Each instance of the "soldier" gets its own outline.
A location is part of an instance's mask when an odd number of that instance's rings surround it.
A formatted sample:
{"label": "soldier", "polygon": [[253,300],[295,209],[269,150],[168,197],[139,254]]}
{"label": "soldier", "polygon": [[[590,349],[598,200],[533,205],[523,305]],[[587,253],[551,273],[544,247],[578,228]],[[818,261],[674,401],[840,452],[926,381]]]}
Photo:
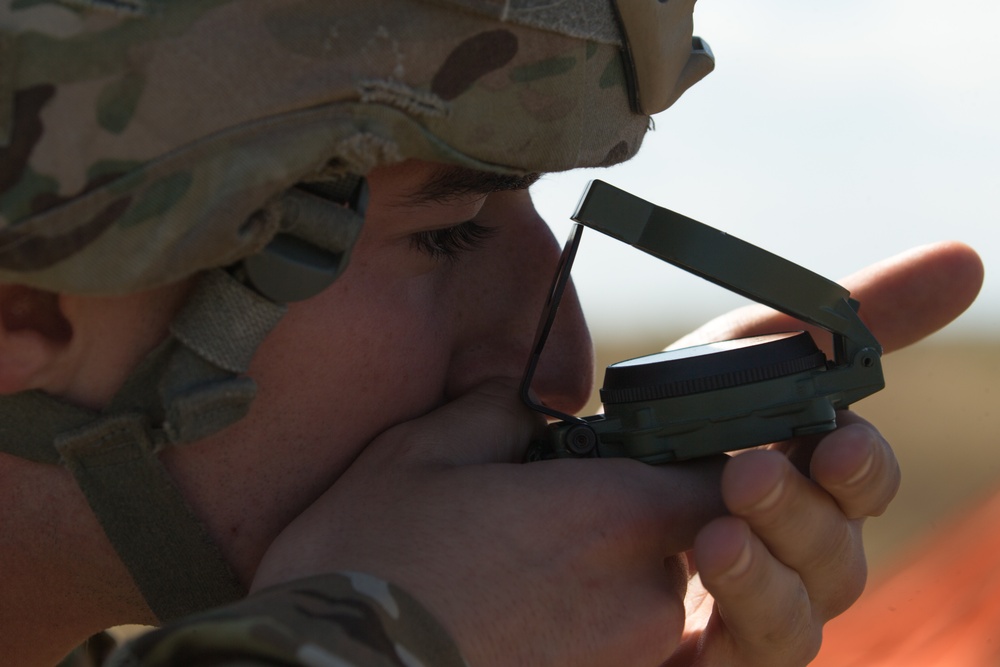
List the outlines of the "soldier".
{"label": "soldier", "polygon": [[[0,260],[3,570],[0,588],[3,654],[15,664],[51,664],[93,631],[124,623],[160,623],[230,603],[146,637],[119,658],[125,664],[249,664],[574,664],[802,664],[816,651],[823,622],[853,603],[865,580],[860,521],[886,507],[899,481],[894,455],[875,430],[851,415],[818,446],[806,476],[780,450],[657,469],[630,461],[578,461],[516,466],[536,425],[514,394],[558,252],[526,189],[541,172],[614,164],[634,155],[654,115],[712,69],[712,54],[691,34],[693,0],[664,2],[436,0],[173,0],[5,1],[0,16]],[[917,339],[952,319],[974,297],[977,262],[967,248],[943,246],[892,263],[856,282],[874,330],[890,347]],[[534,384],[543,401],[566,412],[579,410],[591,387],[590,339],[571,295]],[[742,331],[776,326],[775,315],[731,325]],[[921,313],[900,312],[901,295],[928,300]],[[702,578],[690,580],[692,556]]]}

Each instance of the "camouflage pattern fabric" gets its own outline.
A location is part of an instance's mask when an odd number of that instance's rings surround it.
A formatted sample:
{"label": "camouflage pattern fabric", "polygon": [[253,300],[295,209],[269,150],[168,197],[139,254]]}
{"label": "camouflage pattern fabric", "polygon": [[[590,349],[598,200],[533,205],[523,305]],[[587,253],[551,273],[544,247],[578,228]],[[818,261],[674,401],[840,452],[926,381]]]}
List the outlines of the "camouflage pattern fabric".
{"label": "camouflage pattern fabric", "polygon": [[462,667],[467,665],[441,626],[423,607],[401,589],[366,574],[345,573],[324,575],[265,590],[231,606],[208,612],[151,632],[128,643],[111,657],[107,667],[172,667],[195,664],[202,667],[300,665],[307,667]]}
{"label": "camouflage pattern fabric", "polygon": [[[609,0],[571,0],[554,10],[549,0],[365,0],[363,12],[353,0],[0,0],[0,280],[57,291],[110,294],[131,292],[175,281],[206,268],[227,265],[259,250],[277,231],[254,212],[293,184],[348,170],[361,174],[380,164],[419,158],[491,171],[551,171],[614,164],[636,153],[650,118],[632,111],[613,8]],[[688,22],[692,0],[681,1]]]}

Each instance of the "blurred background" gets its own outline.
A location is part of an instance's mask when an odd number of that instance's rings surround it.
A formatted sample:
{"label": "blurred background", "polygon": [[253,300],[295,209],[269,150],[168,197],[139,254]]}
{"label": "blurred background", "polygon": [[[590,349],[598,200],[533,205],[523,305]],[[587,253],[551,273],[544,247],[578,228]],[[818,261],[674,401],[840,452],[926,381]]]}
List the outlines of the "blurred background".
{"label": "blurred background", "polygon": [[[695,7],[695,32],[709,41],[717,60],[716,71],[685,94],[675,107],[656,117],[656,127],[636,159],[613,169],[548,176],[533,188],[537,205],[561,239],[568,235],[570,216],[587,181],[597,177],[765,248],[835,280],[880,259],[929,242],[955,238],[976,247],[986,263],[986,284],[976,304],[959,320],[927,341],[886,358],[887,390],[857,405],[857,411],[876,423],[895,446],[904,472],[903,488],[889,513],[865,526],[875,578],[887,576],[914,546],[1000,489],[1000,418],[996,406],[1000,363],[1000,277],[993,270],[1000,259],[1000,129],[1000,42],[994,38],[1000,22],[1000,4],[992,0],[844,0],[834,3],[803,3],[793,0],[704,0]],[[746,301],[724,290],[592,232],[585,236],[573,275],[599,349],[598,383],[607,363],[655,351],[697,325]]]}

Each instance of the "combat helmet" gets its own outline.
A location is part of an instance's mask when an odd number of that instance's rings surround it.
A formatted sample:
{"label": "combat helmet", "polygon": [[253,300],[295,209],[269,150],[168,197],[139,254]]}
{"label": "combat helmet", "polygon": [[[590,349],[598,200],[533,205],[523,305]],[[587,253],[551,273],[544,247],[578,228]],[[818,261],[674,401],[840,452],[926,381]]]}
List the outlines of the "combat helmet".
{"label": "combat helmet", "polygon": [[284,313],[285,302],[316,294],[343,272],[364,217],[366,173],[378,166],[415,158],[486,171],[516,174],[615,164],[634,156],[654,114],[667,107],[714,66],[711,52],[692,32],[692,0],[364,0],[0,0],[0,282],[60,292],[114,294],[135,292],[199,275],[198,287],[171,326],[171,336],[143,362],[107,408],[98,414],[32,391],[0,399],[0,440],[8,453],[70,469],[154,613],[164,620],[239,597],[244,592],[170,481],[156,455],[161,448],[198,440],[242,418],[255,392],[246,370],[255,348]]}

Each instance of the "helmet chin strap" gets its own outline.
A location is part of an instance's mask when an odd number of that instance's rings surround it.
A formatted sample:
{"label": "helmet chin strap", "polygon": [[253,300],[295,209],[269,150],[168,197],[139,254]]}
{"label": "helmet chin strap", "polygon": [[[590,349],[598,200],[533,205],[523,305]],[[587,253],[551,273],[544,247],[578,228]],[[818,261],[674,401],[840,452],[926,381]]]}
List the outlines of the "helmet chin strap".
{"label": "helmet chin strap", "polygon": [[158,455],[165,447],[192,444],[244,418],[256,393],[255,381],[244,375],[257,348],[286,312],[285,301],[307,298],[329,286],[343,271],[362,224],[366,190],[361,177],[351,177],[350,196],[338,200],[328,184],[294,189],[280,198],[266,214],[282,214],[281,233],[260,257],[243,261],[244,266],[208,271],[171,324],[168,338],[141,362],[105,409],[99,412],[82,408],[37,390],[0,398],[0,451],[40,463],[64,466],[70,470],[106,534],[154,613],[161,622],[240,599],[247,591],[173,483]]}

